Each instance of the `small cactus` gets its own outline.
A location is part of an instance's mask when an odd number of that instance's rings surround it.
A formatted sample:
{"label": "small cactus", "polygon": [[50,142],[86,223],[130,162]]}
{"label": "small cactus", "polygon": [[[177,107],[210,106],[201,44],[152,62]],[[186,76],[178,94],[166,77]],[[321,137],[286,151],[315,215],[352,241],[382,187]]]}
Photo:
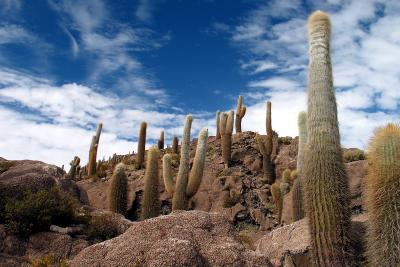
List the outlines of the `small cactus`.
{"label": "small cactus", "polygon": [[236,133],[238,133],[242,132],[241,127],[241,122],[243,118],[245,115],[246,111],[246,107],[242,104],[243,100],[243,97],[240,95],[238,98],[237,103],[237,107],[236,116],[235,125]]}
{"label": "small cactus", "polygon": [[96,135],[92,137],[92,140],[91,145],[89,151],[88,170],[88,176],[92,176],[96,174],[96,170],[97,154],[98,147],[101,133],[103,125],[102,123],[99,123],[97,127],[96,134]]}
{"label": "small cactus", "polygon": [[291,184],[293,184],[295,180],[296,178],[297,180],[298,175],[298,171],[296,170],[292,170],[290,174],[290,175]]}
{"label": "small cactus", "polygon": [[164,131],[161,131],[159,140],[158,141],[158,149],[164,149]]}
{"label": "small cactus", "polygon": [[70,162],[70,166],[71,166],[69,171],[67,175],[67,178],[73,180],[75,180],[76,175],[80,173],[79,172],[80,166],[79,167],[80,162],[80,158],[77,156],[75,156],[73,160]]}
{"label": "small cactus", "polygon": [[226,168],[228,168],[230,163],[231,157],[231,153],[232,135],[233,131],[234,115],[234,111],[230,111],[227,115],[227,113],[222,113],[220,117],[220,125],[219,129],[221,134],[222,144],[222,155],[225,167]]}
{"label": "small cactus", "polygon": [[280,184],[281,193],[282,197],[289,193],[290,189],[290,170],[286,168],[282,174],[282,182]]}
{"label": "small cactus", "polygon": [[112,175],[109,190],[109,208],[111,211],[125,215],[127,210],[127,177],[125,173],[125,166],[123,163],[119,163],[115,168]]}
{"label": "small cactus", "polygon": [[158,161],[159,155],[159,151],[156,147],[152,147],[154,148],[149,149],[147,157],[146,168],[144,182],[144,191],[142,200],[141,211],[141,219],[144,220],[150,218],[157,217],[160,213],[160,207],[159,190],[158,188],[159,184]]}
{"label": "small cactus", "polygon": [[393,124],[390,124],[377,130],[369,145],[368,162],[368,174],[366,182],[366,190],[365,194],[367,206],[369,214],[367,238],[367,258],[370,266],[400,266],[400,167],[400,129],[399,125]]}
{"label": "small cactus", "polygon": [[179,141],[178,137],[174,136],[173,138],[172,147],[172,153],[178,154],[178,149],[179,143],[178,145]]}
{"label": "small cactus", "polygon": [[330,21],[328,15],[320,11],[316,11],[308,18],[309,52],[310,53],[308,79],[307,141],[304,165],[304,183],[306,207],[312,246],[312,259],[315,266],[353,266],[354,258],[351,244],[349,188],[348,179],[343,161],[337,115],[337,108],[333,85],[333,81],[330,54]]}
{"label": "small cactus", "polygon": [[140,131],[139,135],[138,148],[136,159],[136,167],[137,169],[141,169],[143,167],[144,161],[145,152],[146,138],[146,132],[147,124],[146,122],[142,122],[140,126]]}
{"label": "small cactus", "polygon": [[290,184],[291,177],[290,179],[291,172],[290,169],[285,169],[282,174],[282,181],[283,183],[287,183]]}
{"label": "small cactus", "polygon": [[195,156],[192,168],[190,171],[190,135],[192,120],[192,116],[188,115],[186,120],[181,148],[181,155],[178,175],[175,184],[173,180],[171,162],[171,156],[167,154],[163,156],[163,171],[165,187],[168,192],[173,195],[172,204],[172,210],[186,210],[188,207],[188,201],[197,191],[200,185],[203,174],[205,159],[207,140],[208,134],[208,130],[204,128],[200,131]]}
{"label": "small cactus", "polygon": [[278,221],[280,224],[281,220],[283,207],[283,198],[281,192],[280,185],[276,183],[273,183],[271,186],[271,194],[276,208],[276,212],[278,216]]}
{"label": "small cactus", "polygon": [[218,111],[216,113],[216,139],[220,139],[221,137],[220,130],[219,126],[220,128],[220,119],[221,113],[222,112]]}

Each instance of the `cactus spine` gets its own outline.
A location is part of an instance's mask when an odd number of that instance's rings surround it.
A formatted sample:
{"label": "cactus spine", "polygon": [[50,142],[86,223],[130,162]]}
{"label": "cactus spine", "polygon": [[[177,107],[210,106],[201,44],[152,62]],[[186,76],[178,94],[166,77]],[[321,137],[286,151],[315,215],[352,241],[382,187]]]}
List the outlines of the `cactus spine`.
{"label": "cactus spine", "polygon": [[220,129],[220,119],[221,113],[222,112],[218,111],[216,113],[216,139],[220,139],[221,138]]}
{"label": "cactus spine", "polygon": [[144,191],[142,200],[141,211],[141,219],[144,220],[150,218],[157,217],[160,213],[160,203],[158,185],[159,187],[159,178],[158,165],[159,151],[156,147],[152,147],[154,148],[149,149],[146,163],[146,168],[144,182]]}
{"label": "cactus spine", "polygon": [[367,244],[367,258],[371,266],[400,266],[400,167],[400,129],[399,125],[389,124],[377,130],[369,145],[368,162],[368,174],[366,184],[366,198],[367,208],[369,212]]}
{"label": "cactus spine", "polygon": [[222,142],[222,155],[225,167],[226,168],[228,168],[230,163],[231,155],[232,135],[233,131],[234,115],[234,111],[230,111],[227,115],[227,113],[222,113],[220,117],[220,131]]}
{"label": "cactus spine", "polygon": [[172,153],[178,154],[178,144],[179,142],[178,137],[174,136],[173,138],[172,147]]}
{"label": "cactus spine", "polygon": [[158,149],[164,149],[164,131],[161,131],[159,140],[158,141]]}
{"label": "cactus spine", "polygon": [[186,210],[188,206],[188,201],[197,191],[200,185],[203,174],[205,159],[206,147],[208,134],[208,130],[204,128],[200,131],[194,160],[192,169],[190,172],[190,134],[192,121],[192,117],[190,114],[186,119],[181,147],[181,154],[179,170],[175,185],[172,177],[171,158],[168,154],[163,157],[163,171],[165,187],[169,193],[173,194],[172,205],[172,210]]}
{"label": "cactus spine", "polygon": [[97,152],[98,146],[102,129],[103,125],[102,123],[99,123],[97,127],[96,134],[96,135],[92,137],[92,140],[89,152],[88,171],[88,176],[92,176],[96,174],[96,170]]}
{"label": "cactus spine", "polygon": [[303,111],[299,113],[298,118],[299,139],[297,161],[297,172],[296,174],[297,178],[293,182],[292,207],[292,217],[293,221],[297,221],[305,217],[304,206],[303,180],[302,176],[304,163],[305,149],[306,144],[307,140],[307,113]]}
{"label": "cactus spine", "polygon": [[307,125],[308,138],[304,165],[305,189],[305,196],[307,212],[312,243],[313,261],[316,266],[352,266],[353,262],[350,240],[350,217],[348,180],[342,157],[337,116],[337,108],[333,86],[330,53],[330,23],[328,15],[320,11],[316,11],[308,18],[309,54],[310,52],[308,79],[308,102]]}
{"label": "cactus spine", "polygon": [[146,137],[146,132],[147,124],[146,122],[142,122],[140,126],[139,140],[138,145],[138,150],[136,160],[136,167],[137,169],[141,169],[143,166],[145,153]]}
{"label": "cactus spine", "polygon": [[242,132],[241,127],[241,123],[242,119],[245,115],[246,111],[246,107],[242,104],[243,102],[243,97],[240,95],[238,98],[237,103],[237,107],[236,116],[235,125],[236,133],[238,133]]}
{"label": "cactus spine", "polygon": [[74,180],[77,174],[79,174],[79,169],[78,169],[80,162],[80,158],[77,156],[75,156],[73,160],[70,162],[70,166],[71,166],[69,171],[66,178]]}
{"label": "cactus spine", "polygon": [[125,166],[123,163],[119,163],[115,168],[112,175],[109,190],[109,207],[111,211],[125,215],[127,208],[127,178],[125,172]]}

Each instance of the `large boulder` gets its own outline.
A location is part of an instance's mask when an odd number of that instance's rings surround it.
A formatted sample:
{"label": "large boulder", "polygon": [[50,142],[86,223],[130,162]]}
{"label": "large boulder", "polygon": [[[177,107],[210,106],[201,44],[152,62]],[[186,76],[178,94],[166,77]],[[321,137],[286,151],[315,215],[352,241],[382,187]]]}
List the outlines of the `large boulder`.
{"label": "large boulder", "polygon": [[113,239],[86,248],[70,262],[70,266],[161,266],[166,267],[171,266],[239,266],[271,266],[267,257],[245,248],[234,231],[232,226],[225,217],[217,213],[210,213],[199,211],[178,211],[171,214],[135,223],[123,234]]}

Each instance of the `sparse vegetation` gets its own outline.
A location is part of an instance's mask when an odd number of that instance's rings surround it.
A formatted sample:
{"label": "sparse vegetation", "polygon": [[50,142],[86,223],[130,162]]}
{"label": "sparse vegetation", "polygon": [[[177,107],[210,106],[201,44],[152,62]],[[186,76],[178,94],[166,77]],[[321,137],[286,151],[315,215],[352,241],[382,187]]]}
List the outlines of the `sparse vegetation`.
{"label": "sparse vegetation", "polygon": [[88,238],[91,243],[98,243],[118,236],[119,232],[118,226],[115,224],[115,220],[112,217],[116,215],[106,213],[98,216],[92,216],[88,224],[84,230],[84,233]]}
{"label": "sparse vegetation", "polygon": [[343,152],[343,159],[345,163],[357,161],[366,159],[366,155],[364,151],[360,149],[354,148],[350,149],[345,149]]}

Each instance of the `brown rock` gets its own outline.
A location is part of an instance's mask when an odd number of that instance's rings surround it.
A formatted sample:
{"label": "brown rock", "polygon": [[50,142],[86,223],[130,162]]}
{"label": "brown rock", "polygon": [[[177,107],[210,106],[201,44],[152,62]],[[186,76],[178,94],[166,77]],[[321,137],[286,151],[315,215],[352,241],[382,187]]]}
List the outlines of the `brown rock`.
{"label": "brown rock", "polygon": [[269,261],[266,257],[246,249],[240,242],[237,235],[233,230],[226,217],[218,214],[195,211],[185,212],[181,211],[136,223],[122,235],[113,239],[86,248],[70,262],[70,266],[133,266],[137,265],[144,266],[234,266],[271,266]]}
{"label": "brown rock", "polygon": [[293,190],[291,190],[284,196],[283,205],[282,216],[281,220],[282,224],[290,224],[293,222],[292,217],[292,200]]}
{"label": "brown rock", "polygon": [[361,161],[356,161],[344,164],[346,165],[346,169],[349,179],[351,206],[352,210],[359,212],[363,210],[363,204],[362,195],[364,184],[367,174],[367,170],[368,164],[367,160],[359,160]]}

